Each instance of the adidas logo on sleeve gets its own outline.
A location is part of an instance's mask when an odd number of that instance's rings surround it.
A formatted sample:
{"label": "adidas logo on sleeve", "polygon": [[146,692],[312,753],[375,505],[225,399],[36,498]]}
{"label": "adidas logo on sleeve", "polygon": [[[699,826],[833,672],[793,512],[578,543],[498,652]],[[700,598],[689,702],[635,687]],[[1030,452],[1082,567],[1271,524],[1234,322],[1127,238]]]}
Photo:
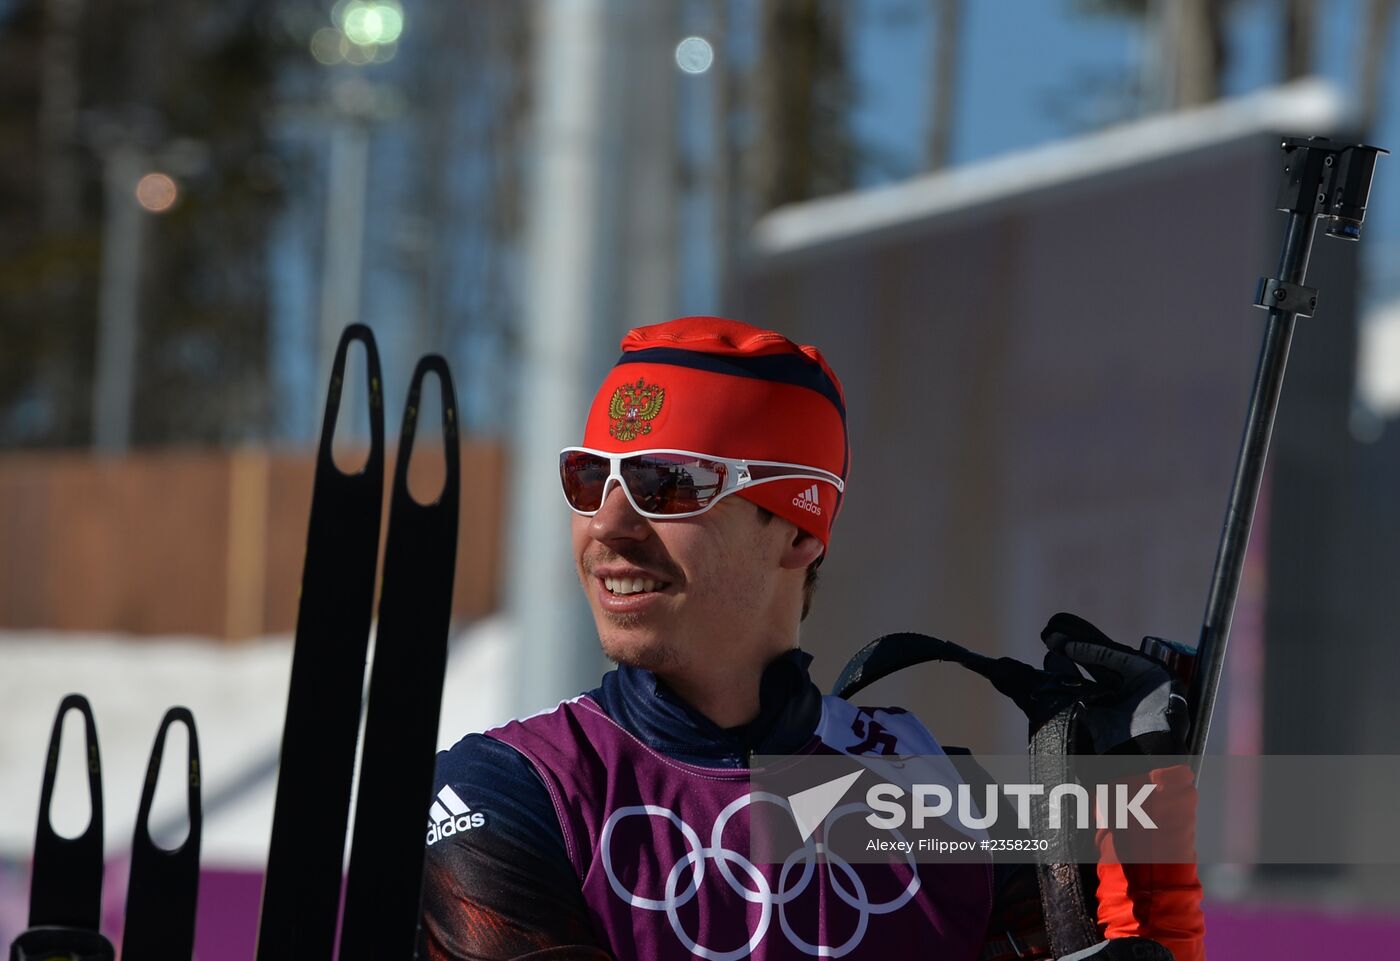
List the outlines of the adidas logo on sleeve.
{"label": "adidas logo on sleeve", "polygon": [[821,516],[823,511],[819,504],[818,485],[814,484],[793,498],[791,503],[798,508],[805,510],[817,516]]}
{"label": "adidas logo on sleeve", "polygon": [[446,785],[438,793],[430,808],[426,844],[430,846],[443,839],[485,825],[485,815],[481,812],[472,812],[456,793],[450,785]]}

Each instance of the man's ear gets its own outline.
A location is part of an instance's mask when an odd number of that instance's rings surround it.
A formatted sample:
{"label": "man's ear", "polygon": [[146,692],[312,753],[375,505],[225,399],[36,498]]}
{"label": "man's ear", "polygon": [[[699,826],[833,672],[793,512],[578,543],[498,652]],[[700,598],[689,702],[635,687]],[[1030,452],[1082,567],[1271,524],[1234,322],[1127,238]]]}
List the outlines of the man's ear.
{"label": "man's ear", "polygon": [[792,535],[785,545],[780,561],[781,568],[793,570],[805,569],[823,553],[824,547],[820,539],[814,535],[792,525]]}

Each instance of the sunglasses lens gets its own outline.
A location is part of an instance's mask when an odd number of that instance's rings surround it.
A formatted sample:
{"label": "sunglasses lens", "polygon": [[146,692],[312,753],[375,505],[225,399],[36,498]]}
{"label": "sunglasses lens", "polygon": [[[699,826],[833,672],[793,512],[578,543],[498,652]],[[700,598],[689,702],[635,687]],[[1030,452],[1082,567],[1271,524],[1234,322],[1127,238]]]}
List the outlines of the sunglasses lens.
{"label": "sunglasses lens", "polygon": [[643,512],[664,516],[697,512],[709,505],[723,489],[728,470],[724,463],[685,455],[649,454],[625,458],[622,463],[622,475],[632,496]]}
{"label": "sunglasses lens", "polygon": [[560,463],[561,479],[564,493],[569,504],[575,510],[589,512],[596,511],[601,507],[603,495],[609,473],[609,463],[607,459],[591,453],[575,451],[567,451],[561,454]]}

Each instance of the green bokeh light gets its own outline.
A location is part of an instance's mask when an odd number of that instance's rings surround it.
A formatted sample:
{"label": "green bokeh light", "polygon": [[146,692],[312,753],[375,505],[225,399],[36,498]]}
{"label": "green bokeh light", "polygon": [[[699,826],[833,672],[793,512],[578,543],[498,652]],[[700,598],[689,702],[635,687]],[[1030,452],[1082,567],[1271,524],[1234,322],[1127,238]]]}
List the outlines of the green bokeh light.
{"label": "green bokeh light", "polygon": [[404,19],[401,6],[393,0],[352,0],[343,7],[343,28],[346,36],[352,43],[361,46],[395,43],[403,32]]}
{"label": "green bokeh light", "polygon": [[404,23],[403,10],[397,2],[382,2],[377,5],[382,27],[382,34],[379,43],[387,44],[396,42],[402,34]]}

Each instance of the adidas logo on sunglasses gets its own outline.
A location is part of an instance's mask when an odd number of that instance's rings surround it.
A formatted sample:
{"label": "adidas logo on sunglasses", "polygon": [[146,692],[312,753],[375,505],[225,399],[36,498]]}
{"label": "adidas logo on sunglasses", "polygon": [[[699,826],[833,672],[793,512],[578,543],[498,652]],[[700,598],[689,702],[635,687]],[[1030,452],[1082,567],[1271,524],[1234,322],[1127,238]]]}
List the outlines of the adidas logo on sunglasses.
{"label": "adidas logo on sunglasses", "polygon": [[819,505],[818,488],[815,484],[792,499],[792,504],[817,516],[821,516],[823,512]]}

